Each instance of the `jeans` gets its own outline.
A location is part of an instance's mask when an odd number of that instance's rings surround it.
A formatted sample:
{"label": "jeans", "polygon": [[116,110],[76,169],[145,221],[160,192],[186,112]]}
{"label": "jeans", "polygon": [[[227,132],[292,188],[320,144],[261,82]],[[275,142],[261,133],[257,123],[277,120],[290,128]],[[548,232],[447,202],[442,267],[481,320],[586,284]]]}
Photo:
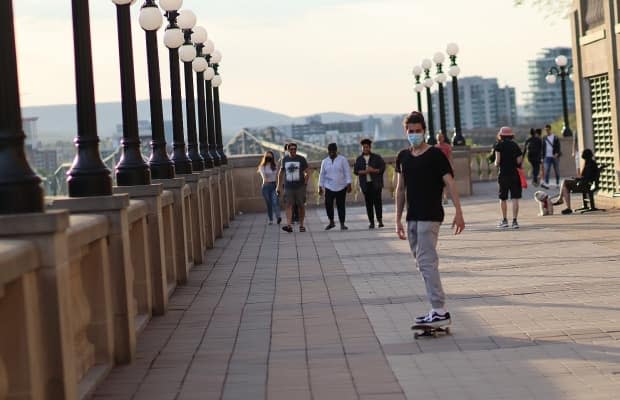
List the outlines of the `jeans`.
{"label": "jeans", "polygon": [[545,184],[549,183],[551,165],[553,165],[554,170],[555,172],[556,182],[559,186],[559,159],[555,157],[545,157],[544,162],[545,174],[544,178],[545,180]]}
{"label": "jeans", "polygon": [[328,218],[330,222],[334,220],[334,201],[335,199],[337,208],[339,221],[341,225],[345,223],[346,212],[345,209],[345,205],[347,189],[346,188],[340,191],[332,191],[326,188],[325,191],[325,207]]}
{"label": "jeans", "polygon": [[267,206],[267,210],[269,221],[273,221],[273,217],[275,213],[276,218],[280,218],[280,214],[279,201],[276,191],[276,182],[267,182],[262,187],[262,194],[264,199]]}
{"label": "jeans", "polygon": [[382,222],[382,209],[381,188],[374,188],[370,183],[365,190],[364,195],[367,214],[370,223],[374,225],[374,218],[375,212],[378,221]]}
{"label": "jeans", "polygon": [[539,179],[540,169],[540,159],[539,155],[538,157],[534,156],[536,157],[528,157],[528,161],[529,161],[532,167],[532,179],[533,183],[538,183]]}
{"label": "jeans", "polygon": [[444,308],[445,302],[445,294],[443,290],[438,267],[439,263],[436,247],[441,223],[432,221],[407,221],[407,234],[411,250],[417,263],[417,266],[423,278],[425,285],[428,299],[433,309]]}

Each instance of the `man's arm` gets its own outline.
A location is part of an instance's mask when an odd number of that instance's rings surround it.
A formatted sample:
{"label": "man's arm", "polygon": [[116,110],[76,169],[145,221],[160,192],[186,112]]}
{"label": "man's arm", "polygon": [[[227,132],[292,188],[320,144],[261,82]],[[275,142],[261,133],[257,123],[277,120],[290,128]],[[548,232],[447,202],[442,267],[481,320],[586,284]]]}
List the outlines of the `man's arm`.
{"label": "man's arm", "polygon": [[405,203],[406,196],[405,185],[404,179],[401,173],[397,173],[397,182],[395,194],[396,210],[396,232],[398,236],[401,240],[405,240],[406,236],[404,228],[401,221]]}
{"label": "man's arm", "polygon": [[500,165],[501,153],[497,151],[495,151],[495,160],[494,164],[497,168]]}
{"label": "man's arm", "polygon": [[465,224],[462,211],[458,190],[456,187],[455,181],[451,173],[448,173],[443,176],[443,180],[448,189],[451,198],[455,209],[455,216],[453,220],[452,226],[454,230],[454,235],[460,234],[464,230]]}
{"label": "man's arm", "polygon": [[352,178],[351,169],[347,158],[343,158],[342,164],[343,172],[345,177],[345,181],[347,185],[347,191],[349,194],[352,190]]}
{"label": "man's arm", "polygon": [[277,183],[276,188],[278,192],[282,190],[283,180],[283,176],[284,172],[282,168],[280,168],[277,179]]}

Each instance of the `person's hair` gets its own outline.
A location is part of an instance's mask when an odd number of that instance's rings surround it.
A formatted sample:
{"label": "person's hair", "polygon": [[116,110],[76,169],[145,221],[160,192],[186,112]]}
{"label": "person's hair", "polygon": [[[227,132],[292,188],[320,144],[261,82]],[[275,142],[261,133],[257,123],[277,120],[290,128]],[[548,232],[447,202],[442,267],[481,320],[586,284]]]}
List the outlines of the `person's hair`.
{"label": "person's hair", "polygon": [[420,123],[425,131],[426,129],[426,125],[425,120],[423,114],[417,111],[413,111],[403,119],[403,126],[405,127],[409,124],[411,124]]}
{"label": "person's hair", "polygon": [[531,128],[530,131],[530,136],[533,136],[531,137],[535,136],[536,132],[534,128]]}
{"label": "person's hair", "polygon": [[284,150],[285,152],[288,151],[289,144],[287,143],[285,143],[284,146]]}
{"label": "person's hair", "polygon": [[335,143],[329,143],[327,147],[328,151],[337,151],[337,144]]}
{"label": "person's hair", "polygon": [[542,129],[538,128],[536,128],[535,131],[536,134],[541,135],[542,135]]}
{"label": "person's hair", "polygon": [[545,129],[551,129],[551,125],[547,124],[545,125]]}
{"label": "person's hair", "polygon": [[372,140],[368,138],[365,138],[360,141],[360,145],[363,145],[361,146],[368,144],[366,145],[372,146]]}
{"label": "person's hair", "polygon": [[272,151],[268,150],[264,154],[258,166],[258,170],[259,169],[267,164],[267,160],[266,159],[268,154],[272,155],[271,156],[270,164],[272,171],[276,171],[276,166],[274,154]]}
{"label": "person's hair", "polygon": [[440,135],[443,136],[445,142],[447,142],[447,139],[445,134],[440,130],[436,132],[436,138],[439,142],[439,137]]}
{"label": "person's hair", "polygon": [[593,151],[590,149],[584,149],[581,156],[583,160],[592,160],[594,157]]}
{"label": "person's hair", "polygon": [[292,142],[288,143],[288,148],[290,152],[290,147],[293,146],[297,149],[298,146],[297,145],[295,142]]}

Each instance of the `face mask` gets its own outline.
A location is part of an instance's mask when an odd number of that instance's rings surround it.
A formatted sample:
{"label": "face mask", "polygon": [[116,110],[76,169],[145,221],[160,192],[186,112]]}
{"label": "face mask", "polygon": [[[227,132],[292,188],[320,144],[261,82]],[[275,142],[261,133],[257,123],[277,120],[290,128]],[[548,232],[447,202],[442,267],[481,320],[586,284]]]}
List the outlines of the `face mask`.
{"label": "face mask", "polygon": [[407,136],[409,143],[413,146],[418,146],[423,142],[424,138],[424,134],[422,133],[408,133]]}
{"label": "face mask", "polygon": [[270,161],[273,159],[270,157],[266,157],[265,159],[266,161]]}

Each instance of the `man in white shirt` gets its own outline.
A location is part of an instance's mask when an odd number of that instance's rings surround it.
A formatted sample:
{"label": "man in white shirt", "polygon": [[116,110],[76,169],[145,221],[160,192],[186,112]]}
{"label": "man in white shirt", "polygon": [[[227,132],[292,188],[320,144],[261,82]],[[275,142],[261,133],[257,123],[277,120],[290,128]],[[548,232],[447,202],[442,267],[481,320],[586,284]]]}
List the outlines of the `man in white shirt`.
{"label": "man in white shirt", "polygon": [[559,157],[561,156],[560,141],[552,132],[550,125],[546,125],[545,130],[547,135],[543,140],[543,152],[544,174],[544,181],[541,185],[544,189],[549,189],[549,183],[551,171],[551,166],[554,169],[556,181],[556,187],[559,187],[560,180],[559,169]]}
{"label": "man in white shirt", "polygon": [[319,194],[322,195],[325,191],[325,207],[329,222],[325,229],[328,230],[335,227],[334,218],[334,199],[336,203],[341,230],[347,230],[345,223],[345,219],[346,215],[345,210],[346,194],[351,192],[351,184],[352,180],[350,167],[347,159],[343,156],[337,153],[337,146],[335,142],[328,145],[328,157],[322,161],[319,178]]}

